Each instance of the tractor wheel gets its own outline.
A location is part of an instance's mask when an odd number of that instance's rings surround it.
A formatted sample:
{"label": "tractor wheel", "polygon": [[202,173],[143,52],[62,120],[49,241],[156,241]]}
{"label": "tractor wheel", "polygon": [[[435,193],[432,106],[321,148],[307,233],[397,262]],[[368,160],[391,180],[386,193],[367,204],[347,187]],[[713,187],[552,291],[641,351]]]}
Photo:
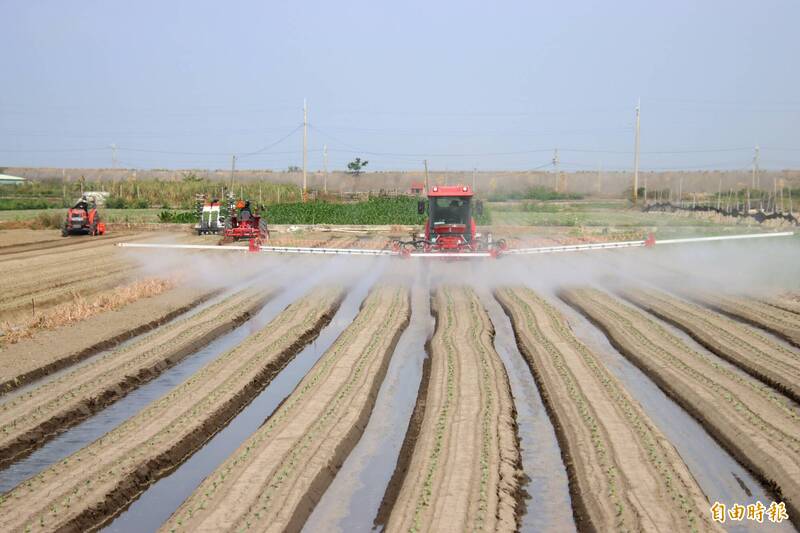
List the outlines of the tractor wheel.
{"label": "tractor wheel", "polygon": [[269,237],[269,233],[267,223],[267,222],[263,219],[259,221],[259,238],[262,240],[267,240]]}
{"label": "tractor wheel", "polygon": [[62,237],[66,237],[69,235],[69,231],[67,225],[65,224],[62,228],[62,233],[61,231]]}

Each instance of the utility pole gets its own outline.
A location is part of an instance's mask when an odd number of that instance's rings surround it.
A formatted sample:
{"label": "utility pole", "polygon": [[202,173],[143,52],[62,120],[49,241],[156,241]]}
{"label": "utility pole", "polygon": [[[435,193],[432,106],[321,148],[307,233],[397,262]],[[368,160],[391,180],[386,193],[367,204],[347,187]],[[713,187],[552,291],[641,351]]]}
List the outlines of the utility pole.
{"label": "utility pole", "polygon": [[559,186],[559,158],[558,147],[554,151],[554,155],[552,161],[554,167],[555,175],[554,184],[554,188],[555,192],[558,192]]}
{"label": "utility pole", "polygon": [[472,190],[473,194],[475,193],[476,181],[476,169],[474,166],[472,174]]}
{"label": "utility pole", "polygon": [[678,202],[681,207],[683,206],[682,199],[682,184],[683,180],[682,176],[679,180],[679,187],[678,198]]}
{"label": "utility pole", "polygon": [[234,154],[231,158],[231,166],[230,181],[229,188],[232,194],[233,193],[234,177],[236,161],[237,156]]}
{"label": "utility pole", "polygon": [[647,196],[648,191],[647,188],[647,176],[645,176],[644,179],[644,204],[647,205],[647,201],[648,195]]}
{"label": "utility pole", "polygon": [[757,145],[754,150],[753,162],[752,169],[752,187],[754,190],[760,188],[759,163],[760,147]]}
{"label": "utility pole", "polygon": [[635,144],[634,165],[633,188],[633,194],[632,196],[633,204],[636,205],[638,198],[638,177],[639,171],[640,149],[640,98],[635,110]]}
{"label": "utility pole", "polygon": [[717,206],[716,206],[718,211],[720,207],[721,195],[721,188],[722,180],[720,177],[719,182],[718,189]]}
{"label": "utility pole", "polygon": [[304,99],[303,110],[303,192],[302,194],[304,203],[307,198],[307,140],[308,118],[308,108],[306,99]]}
{"label": "utility pole", "polygon": [[116,144],[111,144],[112,156],[112,169],[116,169],[117,167],[117,148]]}
{"label": "utility pole", "polygon": [[323,145],[323,155],[324,177],[324,186],[323,188],[325,193],[327,194],[327,190],[328,168],[328,158],[327,145]]}
{"label": "utility pole", "polygon": [[602,164],[601,162],[598,166],[597,177],[597,194],[599,195],[601,194],[602,186]]}
{"label": "utility pole", "polygon": [[429,184],[428,167],[427,160],[428,159],[424,160],[425,181],[425,193],[427,196],[428,192]]}

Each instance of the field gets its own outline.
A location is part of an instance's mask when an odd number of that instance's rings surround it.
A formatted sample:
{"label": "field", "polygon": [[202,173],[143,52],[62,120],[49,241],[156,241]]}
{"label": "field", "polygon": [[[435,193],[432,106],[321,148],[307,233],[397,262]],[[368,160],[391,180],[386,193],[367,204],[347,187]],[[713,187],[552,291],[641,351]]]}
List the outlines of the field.
{"label": "field", "polygon": [[[420,531],[722,531],[793,530],[800,521],[800,270],[796,238],[497,259],[477,262],[360,257],[280,257],[258,254],[118,248],[117,242],[215,244],[218,238],[184,231],[144,231],[134,225],[102,237],[61,238],[56,230],[0,229],[0,262],[4,272],[0,305],[0,530],[5,531]],[[648,231],[671,236],[741,233],[760,229],[714,220],[633,211],[612,200],[516,200],[490,204],[491,225],[480,228],[517,244],[580,243],[639,238]],[[347,227],[276,227],[270,239],[284,245],[381,248],[410,229],[392,225],[361,227],[339,213]],[[729,514],[738,504],[764,514],[761,521]],[[141,223],[156,224],[157,214],[143,209]],[[712,509],[724,505],[726,522],[716,521]]]}

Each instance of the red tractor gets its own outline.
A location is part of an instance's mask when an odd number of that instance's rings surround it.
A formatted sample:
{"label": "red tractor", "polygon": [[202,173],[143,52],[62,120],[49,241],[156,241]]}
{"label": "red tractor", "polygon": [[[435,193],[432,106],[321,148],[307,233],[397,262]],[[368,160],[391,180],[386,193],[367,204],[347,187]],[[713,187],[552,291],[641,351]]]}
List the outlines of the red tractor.
{"label": "red tractor", "polygon": [[260,215],[252,211],[249,201],[238,200],[229,210],[229,216],[226,221],[223,242],[237,241],[241,239],[255,240],[257,244],[267,240],[269,234],[266,221],[262,219]]}
{"label": "red tractor", "polygon": [[[427,207],[428,217],[423,235],[410,241],[399,241],[395,243],[396,248],[406,253],[417,251],[428,253],[448,253],[495,252],[505,250],[505,244],[503,240],[493,243],[491,233],[484,236],[477,232],[476,224],[472,214],[473,190],[467,185],[438,185],[430,188],[428,192]],[[426,201],[420,200],[418,204],[418,214],[424,214],[426,210]],[[475,214],[482,215],[482,204],[479,200],[475,205]]]}
{"label": "red tractor", "polygon": [[101,222],[100,216],[95,201],[83,196],[72,208],[68,209],[62,231],[62,236],[65,237],[72,234],[86,234],[94,236],[105,234],[106,230],[105,223]]}

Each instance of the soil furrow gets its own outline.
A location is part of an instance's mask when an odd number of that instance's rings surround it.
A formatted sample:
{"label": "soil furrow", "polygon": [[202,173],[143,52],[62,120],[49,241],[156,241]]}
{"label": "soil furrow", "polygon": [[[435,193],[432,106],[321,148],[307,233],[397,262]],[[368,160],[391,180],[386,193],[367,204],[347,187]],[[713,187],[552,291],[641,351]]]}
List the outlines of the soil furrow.
{"label": "soil furrow", "polygon": [[800,416],[791,401],[753,378],[733,371],[720,362],[694,351],[681,340],[642,312],[617,300],[604,292],[592,289],[579,289],[562,293],[562,298],[586,316],[604,331],[613,345],[652,379],[665,392],[691,414],[741,463],[785,501],[790,516],[798,516],[800,499]]}
{"label": "soil furrow", "polygon": [[761,334],[759,330],[697,305],[683,301],[660,291],[650,290],[626,290],[621,293],[623,297],[684,331],[707,349],[740,368],[754,377],[774,387],[795,401],[800,403],[800,352],[789,349]]}
{"label": "soil furrow", "polygon": [[430,344],[430,374],[425,392],[424,412],[410,462],[396,500],[389,511],[387,531],[411,530],[456,531],[474,530],[513,531],[518,528],[521,477],[519,444],[516,432],[515,412],[505,368],[492,343],[493,327],[475,292],[465,287],[445,287],[436,291],[432,306],[437,316],[437,328]]}
{"label": "soil furrow", "polygon": [[768,300],[760,300],[760,302],[776,307],[784,311],[792,312],[797,315],[800,315],[800,300],[796,300],[789,296],[785,296],[781,295]]}
{"label": "soil furrow", "polygon": [[554,423],[570,477],[570,489],[578,528],[583,531],[634,530],[653,530],[706,531],[715,529],[707,517],[707,503],[700,488],[676,451],[623,386],[605,367],[599,358],[576,338],[566,320],[558,311],[528,288],[508,288],[497,291],[496,296],[511,319],[518,344],[535,377],[548,411]]}
{"label": "soil furrow", "polygon": [[755,326],[762,328],[782,338],[795,346],[800,347],[800,315],[750,298],[739,297],[716,296],[708,294],[692,294],[691,298],[706,306]]}
{"label": "soil furrow", "polygon": [[342,295],[341,289],[318,289],[291,305],[263,329],[247,338],[242,344],[214,360],[170,392],[109,433],[58,464],[31,478],[3,496],[0,506],[0,530],[14,530],[37,526],[41,530],[92,530],[108,522],[154,481],[172,471],[218,431],[259,393],[302,347],[313,339],[334,314]]}
{"label": "soil furrow", "polygon": [[30,316],[34,308],[38,312],[64,302],[73,300],[77,296],[86,298],[98,292],[112,288],[132,277],[131,267],[122,265],[112,269],[105,270],[102,277],[98,279],[81,279],[70,281],[56,287],[48,286],[37,288],[23,295],[0,302],[0,320],[12,322],[26,315]]}
{"label": "soil furrow", "polygon": [[97,360],[0,405],[0,468],[38,448],[57,434],[115,402],[132,390],[149,381],[171,366],[249,318],[263,306],[269,295],[269,291],[248,289],[230,297],[190,317],[173,322],[125,348],[111,352]]}
{"label": "soil furrow", "polygon": [[14,245],[19,248],[11,250],[10,246],[6,249],[0,250],[0,262],[8,263],[9,268],[13,268],[14,262],[26,262],[30,264],[34,261],[50,262],[53,253],[57,253],[60,257],[69,258],[71,254],[82,254],[86,252],[96,253],[100,249],[107,251],[111,251],[117,242],[130,242],[153,238],[153,234],[143,233],[118,234],[96,237],[81,237],[61,238],[55,243],[51,241]]}
{"label": "soil furrow", "polygon": [[157,296],[140,300],[127,305],[120,309],[96,315],[89,321],[85,321],[62,328],[41,332],[32,337],[3,348],[0,352],[0,395],[82,360],[103,350],[111,348],[130,338],[160,326],[188,311],[217,294],[218,290],[199,289],[187,287],[174,289]]}
{"label": "soil furrow", "polygon": [[161,530],[231,531],[249,527],[271,531],[298,531],[360,437],[369,417],[396,343],[408,322],[410,308],[407,290],[395,287],[381,287],[373,291],[356,318],[266,422],[182,504]]}

